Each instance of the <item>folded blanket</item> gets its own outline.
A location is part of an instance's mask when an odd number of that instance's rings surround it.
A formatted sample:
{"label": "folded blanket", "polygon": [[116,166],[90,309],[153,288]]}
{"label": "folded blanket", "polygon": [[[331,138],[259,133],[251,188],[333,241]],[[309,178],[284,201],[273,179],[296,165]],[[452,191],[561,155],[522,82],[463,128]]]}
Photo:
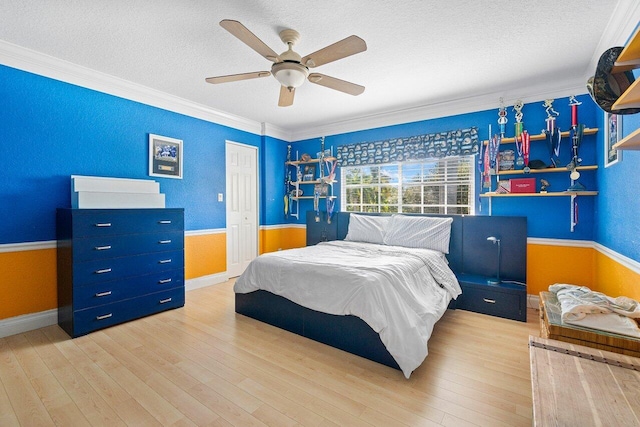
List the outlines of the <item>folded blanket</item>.
{"label": "folded blanket", "polygon": [[587,287],[565,284],[554,284],[549,287],[549,291],[555,294],[561,306],[561,318],[563,322],[580,326],[628,335],[640,338],[640,330],[637,324],[633,319],[640,319],[640,303],[630,298],[622,296],[613,298],[601,293],[592,291]]}
{"label": "folded blanket", "polygon": [[640,318],[640,304],[636,301],[630,298],[622,296],[615,298],[610,297],[602,293],[591,291],[588,287],[565,284],[554,284],[549,287],[549,291],[556,294],[562,308],[562,320],[577,320],[585,317],[586,314],[603,313],[609,313],[614,312],[627,317],[636,318]]}

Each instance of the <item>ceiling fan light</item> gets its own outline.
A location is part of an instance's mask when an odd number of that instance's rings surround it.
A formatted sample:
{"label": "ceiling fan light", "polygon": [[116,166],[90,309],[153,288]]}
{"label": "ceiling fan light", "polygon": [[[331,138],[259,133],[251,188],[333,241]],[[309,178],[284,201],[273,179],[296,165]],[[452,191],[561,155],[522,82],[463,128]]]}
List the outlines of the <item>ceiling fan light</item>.
{"label": "ceiling fan light", "polygon": [[296,62],[280,62],[282,63],[277,63],[272,66],[272,73],[282,86],[289,88],[296,88],[301,86],[304,82],[308,75],[308,68],[301,64]]}

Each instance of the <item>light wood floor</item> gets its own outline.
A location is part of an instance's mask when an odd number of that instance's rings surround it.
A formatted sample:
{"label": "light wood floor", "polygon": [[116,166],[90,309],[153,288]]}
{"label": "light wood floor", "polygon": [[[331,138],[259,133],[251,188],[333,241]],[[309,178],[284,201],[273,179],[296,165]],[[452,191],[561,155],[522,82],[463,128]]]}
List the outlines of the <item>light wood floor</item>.
{"label": "light wood floor", "polygon": [[395,426],[530,426],[532,413],[528,341],[529,334],[538,335],[537,313],[530,308],[527,324],[458,310],[448,311],[436,326],[429,344],[430,355],[408,380],[398,371],[303,338],[234,313],[232,281],[222,284],[188,292],[185,307],[110,328],[71,340],[57,325],[0,339],[0,426],[168,425],[269,426]]}

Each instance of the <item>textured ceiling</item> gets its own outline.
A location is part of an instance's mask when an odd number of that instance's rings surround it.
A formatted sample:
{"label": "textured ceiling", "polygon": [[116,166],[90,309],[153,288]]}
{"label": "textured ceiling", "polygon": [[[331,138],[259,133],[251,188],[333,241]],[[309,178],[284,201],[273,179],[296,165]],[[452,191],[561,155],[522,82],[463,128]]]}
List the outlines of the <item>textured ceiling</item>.
{"label": "textured ceiling", "polygon": [[[500,95],[509,103],[518,98],[538,99],[548,93],[585,93],[584,84],[600,54],[613,43],[622,44],[640,19],[640,7],[633,0],[541,0],[529,1],[455,0],[443,1],[409,0],[285,1],[281,0],[189,1],[165,0],[73,0],[19,1],[0,0],[0,40],[95,70],[220,111],[302,135],[310,129],[406,111],[428,110],[433,117],[440,105],[461,104],[472,106],[469,100],[489,99],[497,107]],[[220,19],[237,19],[278,53],[287,49],[278,36],[279,31],[289,27],[301,32],[301,39],[294,49],[303,56],[355,33],[367,42],[368,51],[313,69],[318,72],[366,86],[364,94],[354,97],[307,82],[297,90],[293,107],[277,107],[279,85],[273,77],[215,85],[205,84],[204,77],[270,69],[270,63],[218,25]]]}

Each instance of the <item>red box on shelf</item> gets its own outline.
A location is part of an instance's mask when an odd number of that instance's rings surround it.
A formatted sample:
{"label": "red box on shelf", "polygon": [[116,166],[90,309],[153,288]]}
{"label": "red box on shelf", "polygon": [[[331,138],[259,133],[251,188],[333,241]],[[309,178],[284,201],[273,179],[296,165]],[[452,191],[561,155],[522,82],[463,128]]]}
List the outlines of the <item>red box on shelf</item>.
{"label": "red box on shelf", "polygon": [[536,178],[519,178],[517,179],[510,179],[510,189],[511,193],[536,193]]}

